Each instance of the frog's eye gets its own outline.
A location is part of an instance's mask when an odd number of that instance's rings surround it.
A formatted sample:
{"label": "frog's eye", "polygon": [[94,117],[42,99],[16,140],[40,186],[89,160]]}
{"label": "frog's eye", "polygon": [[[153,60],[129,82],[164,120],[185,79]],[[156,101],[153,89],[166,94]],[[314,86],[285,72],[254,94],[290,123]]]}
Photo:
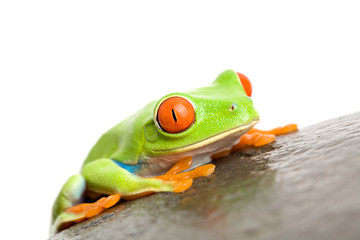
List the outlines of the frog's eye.
{"label": "frog's eye", "polygon": [[244,89],[247,96],[250,97],[251,97],[252,93],[252,86],[250,81],[244,74],[240,73],[237,72],[237,74]]}
{"label": "frog's eye", "polygon": [[158,123],[162,129],[166,132],[171,133],[177,133],[181,132],[185,130],[191,126],[195,119],[195,113],[193,105],[185,98],[176,96],[177,97],[171,97],[164,100],[160,105],[158,109],[157,115],[157,119]]}

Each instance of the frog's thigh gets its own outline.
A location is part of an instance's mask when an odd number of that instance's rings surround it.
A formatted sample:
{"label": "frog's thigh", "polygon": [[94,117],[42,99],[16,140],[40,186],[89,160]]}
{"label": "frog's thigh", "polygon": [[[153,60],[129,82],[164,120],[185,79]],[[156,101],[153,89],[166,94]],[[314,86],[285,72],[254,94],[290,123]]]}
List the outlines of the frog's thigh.
{"label": "frog's thigh", "polygon": [[142,178],[135,175],[117,165],[112,159],[103,158],[92,162],[84,166],[82,170],[82,174],[85,179],[87,184],[87,188],[93,191],[105,194],[114,194],[118,193],[122,196],[128,196],[146,192],[174,192],[174,184],[170,182],[152,178]]}
{"label": "frog's thigh", "polygon": [[52,211],[52,225],[50,233],[53,234],[64,227],[63,224],[77,219],[78,216],[71,214],[66,213],[65,210],[73,206],[81,201],[86,188],[85,180],[82,175],[77,174],[70,177],[67,181],[63,186],[59,194],[54,203]]}
{"label": "frog's thigh", "polygon": [[86,187],[85,179],[81,175],[77,174],[70,177],[67,181],[63,186],[54,203],[52,211],[52,221],[54,221],[58,215],[64,211],[66,209],[80,202],[83,195],[85,191]]}

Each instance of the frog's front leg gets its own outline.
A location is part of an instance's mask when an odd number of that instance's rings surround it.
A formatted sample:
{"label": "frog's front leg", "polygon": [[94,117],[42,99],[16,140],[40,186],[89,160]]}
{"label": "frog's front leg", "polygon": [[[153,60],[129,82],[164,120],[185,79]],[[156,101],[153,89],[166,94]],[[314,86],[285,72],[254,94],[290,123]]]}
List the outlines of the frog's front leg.
{"label": "frog's front leg", "polygon": [[276,137],[277,136],[289,133],[289,132],[296,131],[297,129],[297,125],[295,124],[289,124],[282,127],[278,127],[270,130],[261,130],[254,128],[253,128],[243,135],[241,137],[239,143],[234,146],[233,145],[232,151],[236,151],[250,146],[259,147],[270,143],[274,141],[275,141]]}
{"label": "frog's front leg", "polygon": [[[215,166],[214,164],[208,164],[200,166],[190,171],[186,172],[181,172],[190,168],[192,164],[192,157],[186,157],[182,159],[175,165],[166,173],[163,175],[161,175],[154,178],[165,180],[168,181],[175,181],[173,180],[180,181],[186,179],[192,179],[197,178],[203,176],[208,176],[212,174],[214,172]],[[187,189],[182,189],[185,187],[178,186],[180,187],[176,190],[179,191],[183,191]]]}
{"label": "frog's front leg", "polygon": [[[192,164],[192,157],[185,157],[177,162],[170,170],[163,175],[158,176],[150,178],[148,178],[149,180],[154,179],[160,179],[167,182],[174,182],[174,188],[173,192],[176,193],[182,192],[186,190],[191,187],[194,179],[202,176],[206,176],[211,175],[214,171],[215,165],[211,164],[207,164],[196,168],[191,171],[185,172],[181,172],[190,168]],[[151,190],[147,192],[141,192],[141,193],[128,196],[124,196],[124,199],[131,200],[153,193]]]}

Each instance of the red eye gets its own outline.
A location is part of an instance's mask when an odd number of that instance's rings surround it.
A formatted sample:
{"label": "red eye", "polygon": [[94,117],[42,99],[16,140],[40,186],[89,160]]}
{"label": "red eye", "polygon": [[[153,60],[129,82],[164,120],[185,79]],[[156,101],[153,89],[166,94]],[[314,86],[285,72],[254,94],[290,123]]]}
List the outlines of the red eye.
{"label": "red eye", "polygon": [[244,74],[240,73],[237,72],[237,74],[245,91],[246,95],[249,97],[251,97],[252,93],[252,86],[250,81]]}
{"label": "red eye", "polygon": [[157,116],[157,120],[159,124],[163,130],[169,133],[178,133],[183,131],[187,129],[194,122],[195,118],[195,113],[194,109],[192,105],[189,101],[184,98],[180,97],[170,97],[162,102],[158,109]]}

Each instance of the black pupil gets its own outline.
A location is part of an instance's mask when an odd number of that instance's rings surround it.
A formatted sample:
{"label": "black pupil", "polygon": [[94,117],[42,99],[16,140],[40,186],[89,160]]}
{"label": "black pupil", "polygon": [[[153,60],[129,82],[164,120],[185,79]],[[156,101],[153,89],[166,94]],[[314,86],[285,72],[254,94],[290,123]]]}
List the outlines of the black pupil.
{"label": "black pupil", "polygon": [[175,122],[177,122],[176,114],[175,113],[174,109],[172,109],[172,116]]}

